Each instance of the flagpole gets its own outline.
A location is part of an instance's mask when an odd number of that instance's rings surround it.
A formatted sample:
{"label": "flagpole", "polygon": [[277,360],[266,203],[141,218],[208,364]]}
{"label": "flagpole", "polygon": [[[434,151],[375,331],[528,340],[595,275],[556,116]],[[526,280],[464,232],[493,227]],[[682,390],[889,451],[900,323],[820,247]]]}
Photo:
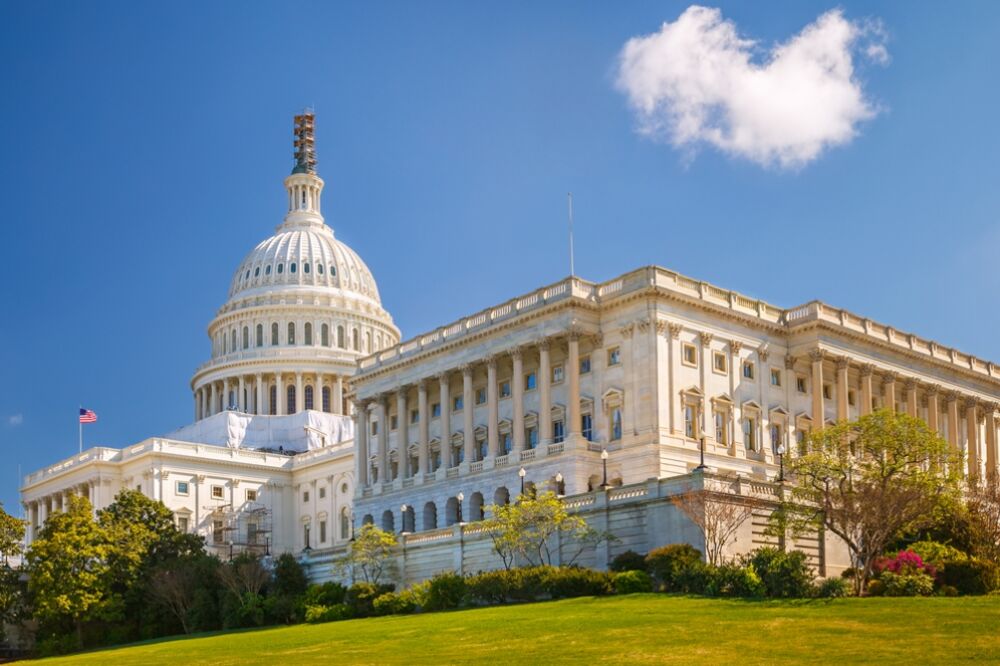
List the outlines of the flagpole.
{"label": "flagpole", "polygon": [[[78,419],[79,441],[79,453],[83,454],[82,453],[82,422],[79,417],[79,411],[78,413]],[[80,405],[80,410],[82,410],[82,405]]]}

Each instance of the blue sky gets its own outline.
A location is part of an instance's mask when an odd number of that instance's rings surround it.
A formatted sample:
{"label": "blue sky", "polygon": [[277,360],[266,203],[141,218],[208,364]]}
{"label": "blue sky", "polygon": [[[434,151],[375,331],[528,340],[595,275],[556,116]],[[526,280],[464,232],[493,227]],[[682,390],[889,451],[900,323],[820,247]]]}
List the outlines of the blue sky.
{"label": "blue sky", "polygon": [[[641,123],[618,85],[619,54],[627,41],[678,20],[689,3],[162,3],[8,2],[0,3],[0,196],[5,243],[0,269],[3,321],[0,327],[0,502],[15,508],[17,464],[30,471],[76,452],[78,404],[95,409],[101,421],[86,428],[87,443],[122,446],[185,424],[193,414],[188,378],[210,352],[205,331],[241,258],[281,221],[285,202],[281,181],[291,168],[291,115],[306,104],[315,106],[326,221],[373,269],[385,305],[407,337],[567,275],[565,193],[575,192],[577,274],[599,281],[651,262],[787,307],[816,298],[1000,362],[997,262],[1000,134],[997,130],[1000,5],[989,1],[957,4],[844,2],[839,5],[847,21],[881,20],[889,63],[856,62],[855,79],[879,114],[858,124],[854,139],[794,168],[770,167],[700,142],[680,148],[638,133]],[[757,59],[836,6],[824,2],[712,3],[757,45]]]}

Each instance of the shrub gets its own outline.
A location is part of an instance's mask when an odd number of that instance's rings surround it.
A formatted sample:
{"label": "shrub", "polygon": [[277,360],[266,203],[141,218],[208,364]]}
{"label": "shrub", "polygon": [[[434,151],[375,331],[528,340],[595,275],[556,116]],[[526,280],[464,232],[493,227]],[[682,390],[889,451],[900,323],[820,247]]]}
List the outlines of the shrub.
{"label": "shrub", "polygon": [[652,592],[653,588],[653,583],[651,578],[646,572],[639,570],[627,570],[616,573],[613,578],[614,587],[617,594],[626,594]]}
{"label": "shrub", "polygon": [[346,592],[344,602],[350,609],[353,617],[367,617],[373,615],[375,611],[374,606],[375,599],[394,590],[394,586],[390,584],[377,585],[365,582],[360,582],[352,585]]}
{"label": "shrub", "polygon": [[702,553],[689,544],[674,544],[652,550],[646,557],[647,571],[652,575],[662,589],[669,591],[691,592],[696,590],[686,589],[691,583],[690,574],[692,569],[697,569],[697,565],[702,564]]}
{"label": "shrub", "polygon": [[402,593],[409,596],[418,609],[422,609],[426,607],[427,600],[427,596],[430,585],[430,581],[425,581],[413,585]]}
{"label": "shrub", "polygon": [[879,578],[879,582],[884,586],[884,595],[892,597],[927,596],[933,593],[934,580],[931,576],[920,572],[899,574],[885,570]]}
{"label": "shrub", "polygon": [[400,593],[388,592],[379,596],[373,601],[374,615],[407,614],[415,613],[417,609],[417,605],[412,595],[405,591]]}
{"label": "shrub", "polygon": [[753,552],[744,561],[745,565],[752,567],[763,583],[767,596],[778,598],[801,598],[809,596],[812,591],[815,577],[807,562],[807,556],[801,551],[784,552],[774,547],[763,547]]}
{"label": "shrub", "polygon": [[909,549],[921,557],[924,563],[931,565],[937,569],[941,569],[946,561],[963,561],[968,559],[968,555],[962,551],[950,545],[934,541],[925,540],[916,542],[911,545]]}
{"label": "shrub", "polygon": [[646,556],[631,550],[628,550],[614,557],[609,567],[612,572],[637,571],[647,571]]}
{"label": "shrub", "polygon": [[867,596],[883,596],[885,593],[885,583],[878,579],[872,579],[868,581],[867,592]]}
{"label": "shrub", "polygon": [[453,572],[443,572],[436,575],[429,581],[424,608],[431,611],[449,610],[459,607],[465,599],[467,590],[466,581],[463,577]]}
{"label": "shrub", "polygon": [[910,550],[899,551],[894,557],[886,557],[878,559],[874,565],[874,570],[877,575],[887,572],[899,575],[913,575],[922,573],[933,577],[936,573],[933,567],[925,563],[921,557],[916,553]]}
{"label": "shrub", "polygon": [[505,603],[509,599],[514,575],[518,570],[501,570],[482,572],[467,578],[465,582],[468,596],[472,602],[488,605]]}
{"label": "shrub", "polygon": [[980,595],[985,594],[1000,588],[1000,571],[996,565],[986,560],[968,558],[964,560],[948,561],[944,562],[940,576],[941,584],[955,587],[959,594]]}
{"label": "shrub", "polygon": [[848,596],[850,587],[847,580],[843,578],[827,578],[820,582],[815,588],[815,596],[819,598],[840,598]]}
{"label": "shrub", "polygon": [[348,589],[344,586],[335,582],[328,582],[321,584],[313,584],[308,587],[305,593],[304,601],[306,605],[317,605],[330,606],[343,603]]}
{"label": "shrub", "polygon": [[939,596],[950,597],[955,597],[959,595],[958,590],[954,587],[950,585],[942,585],[937,592]]}
{"label": "shrub", "polygon": [[320,605],[306,605],[305,610],[305,621],[309,623],[317,623],[344,620],[352,618],[351,609],[345,604],[340,603],[328,606]]}
{"label": "shrub", "polygon": [[752,598],[760,598],[765,596],[766,588],[760,578],[752,567],[735,564],[725,564],[716,568],[707,586],[707,593],[712,596]]}
{"label": "shrub", "polygon": [[597,596],[611,594],[613,589],[611,574],[594,570],[574,567],[553,567],[546,574],[544,584],[546,590],[553,599],[586,596]]}

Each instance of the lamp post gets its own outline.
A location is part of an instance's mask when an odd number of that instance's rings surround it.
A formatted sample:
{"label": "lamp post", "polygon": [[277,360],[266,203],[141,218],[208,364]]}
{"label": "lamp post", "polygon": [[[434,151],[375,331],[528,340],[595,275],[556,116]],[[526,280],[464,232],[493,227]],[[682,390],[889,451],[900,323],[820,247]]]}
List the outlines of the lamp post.
{"label": "lamp post", "polygon": [[779,459],[779,472],[778,481],[783,484],[784,480],[783,459],[786,450],[784,443],[778,444],[778,446],[776,451]]}
{"label": "lamp post", "polygon": [[606,489],[608,486],[607,473],[607,462],[609,454],[606,448],[602,448],[601,455],[602,462],[603,466],[603,480],[601,486],[602,489]]}
{"label": "lamp post", "polygon": [[401,506],[401,527],[400,532],[401,534],[406,532],[406,519],[408,507],[407,503]]}
{"label": "lamp post", "polygon": [[457,522],[461,525],[463,517],[462,508],[462,503],[464,499],[464,493],[460,492],[456,495],[457,503]]}
{"label": "lamp post", "polygon": [[699,471],[704,472],[707,468],[705,464],[705,438],[703,435],[700,439],[700,464],[696,467],[694,471]]}
{"label": "lamp post", "polygon": [[229,553],[229,561],[231,562],[233,559],[233,549],[234,543],[232,539],[230,539],[229,541],[228,539]]}
{"label": "lamp post", "polygon": [[518,475],[520,479],[520,495],[524,496],[525,484],[526,469],[523,466],[518,470]]}
{"label": "lamp post", "polygon": [[562,487],[564,478],[560,471],[555,475],[556,487],[556,492],[557,496],[563,496]]}

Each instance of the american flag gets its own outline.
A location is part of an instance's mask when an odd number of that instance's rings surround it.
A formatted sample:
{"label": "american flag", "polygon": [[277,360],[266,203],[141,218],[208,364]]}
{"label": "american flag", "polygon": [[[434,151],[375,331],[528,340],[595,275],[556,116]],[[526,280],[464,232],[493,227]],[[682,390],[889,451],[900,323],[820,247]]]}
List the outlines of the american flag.
{"label": "american flag", "polygon": [[96,413],[91,410],[83,408],[80,408],[79,413],[79,423],[92,423],[97,421],[97,417]]}

